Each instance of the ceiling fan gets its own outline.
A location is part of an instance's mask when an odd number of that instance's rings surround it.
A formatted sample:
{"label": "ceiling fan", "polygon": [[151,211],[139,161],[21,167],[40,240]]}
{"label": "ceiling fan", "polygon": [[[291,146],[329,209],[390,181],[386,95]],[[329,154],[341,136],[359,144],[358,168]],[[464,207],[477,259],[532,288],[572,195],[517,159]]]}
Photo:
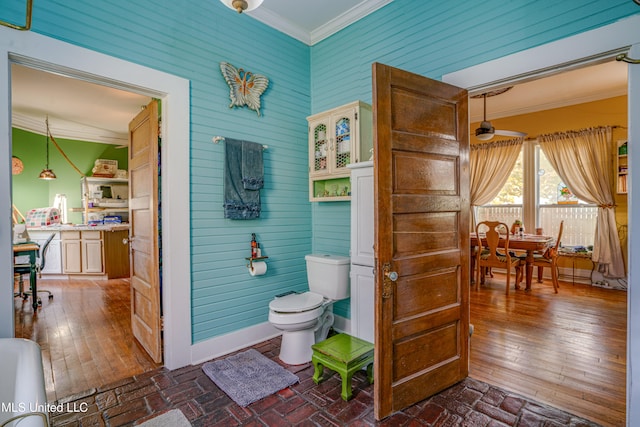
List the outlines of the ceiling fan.
{"label": "ceiling fan", "polygon": [[484,102],[483,115],[483,120],[475,132],[477,138],[482,141],[486,141],[492,139],[496,135],[514,137],[523,137],[527,135],[526,133],[508,130],[496,130],[486,118],[486,98],[504,93],[513,87],[508,87],[506,88],[473,96],[473,98],[478,98],[482,97]]}

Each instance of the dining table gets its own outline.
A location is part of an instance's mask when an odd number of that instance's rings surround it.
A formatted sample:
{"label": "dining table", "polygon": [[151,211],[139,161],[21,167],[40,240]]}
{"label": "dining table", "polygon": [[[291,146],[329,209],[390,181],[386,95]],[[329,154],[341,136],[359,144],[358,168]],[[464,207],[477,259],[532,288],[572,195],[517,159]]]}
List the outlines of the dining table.
{"label": "dining table", "polygon": [[35,310],[38,306],[37,289],[37,283],[36,279],[37,275],[37,258],[40,247],[38,243],[32,242],[27,242],[25,243],[13,244],[13,252],[14,258],[18,256],[26,255],[29,257],[30,273],[30,288],[32,296],[32,305]]}
{"label": "dining table", "polygon": [[[553,243],[553,237],[533,234],[524,234],[522,237],[516,234],[509,236],[509,240],[508,251],[526,251],[526,283],[525,290],[530,292],[533,274],[533,270],[534,252],[543,251]],[[471,270],[473,273],[475,266],[475,249],[478,245],[478,237],[475,232],[470,233],[471,263]],[[499,243],[499,247],[504,248],[506,239],[501,236]],[[514,288],[519,289],[519,285],[517,282]],[[480,237],[483,237],[481,233]]]}

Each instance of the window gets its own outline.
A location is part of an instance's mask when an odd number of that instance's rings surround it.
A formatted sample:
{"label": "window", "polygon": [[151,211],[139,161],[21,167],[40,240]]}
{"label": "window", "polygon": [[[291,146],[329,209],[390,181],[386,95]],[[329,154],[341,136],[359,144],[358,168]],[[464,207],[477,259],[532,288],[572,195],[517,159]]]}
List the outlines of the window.
{"label": "window", "polygon": [[542,228],[545,235],[557,236],[560,221],[564,220],[564,227],[562,239],[563,246],[589,246],[593,245],[597,214],[597,206],[577,199],[563,182],[535,141],[525,141],[519,157],[509,178],[499,193],[491,203],[477,208],[477,222],[488,219],[501,221],[510,225],[517,219],[523,220],[527,231],[531,233],[538,227]]}

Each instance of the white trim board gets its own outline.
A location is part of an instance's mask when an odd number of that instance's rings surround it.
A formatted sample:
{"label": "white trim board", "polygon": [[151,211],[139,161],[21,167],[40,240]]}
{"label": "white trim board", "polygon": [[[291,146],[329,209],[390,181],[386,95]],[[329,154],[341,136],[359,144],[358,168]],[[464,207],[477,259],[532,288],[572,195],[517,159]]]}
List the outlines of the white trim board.
{"label": "white trim board", "polygon": [[[161,99],[162,103],[162,158],[165,162],[162,166],[162,204],[163,250],[172,255],[165,258],[163,266],[164,364],[169,370],[191,364],[191,324],[190,225],[188,212],[182,208],[189,205],[190,178],[189,171],[190,123],[190,82],[186,79],[96,52],[32,32],[22,32],[0,26],[0,93],[8,94],[0,98],[0,144],[0,153],[11,153],[11,136],[10,67],[12,62],[104,85]],[[0,163],[0,211],[8,213],[0,217],[0,257],[0,282],[12,284],[11,221],[9,213],[11,209],[11,173],[9,157],[1,156],[5,160]],[[3,285],[0,290],[0,337],[14,337],[12,288]]]}

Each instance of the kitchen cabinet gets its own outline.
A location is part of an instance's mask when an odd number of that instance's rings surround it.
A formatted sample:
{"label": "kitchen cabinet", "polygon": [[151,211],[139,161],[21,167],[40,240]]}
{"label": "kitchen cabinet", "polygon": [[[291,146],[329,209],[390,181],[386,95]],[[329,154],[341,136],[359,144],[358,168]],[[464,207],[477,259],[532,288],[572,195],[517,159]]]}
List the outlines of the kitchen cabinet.
{"label": "kitchen cabinet", "polygon": [[118,278],[126,278],[130,277],[130,267],[128,230],[103,231],[105,273],[109,279]]}
{"label": "kitchen cabinet", "polygon": [[616,184],[616,190],[618,194],[627,194],[628,159],[628,144],[626,140],[624,141],[618,141],[617,145],[616,166],[617,179]]}
{"label": "kitchen cabinet", "polygon": [[[49,245],[45,256],[46,258],[45,266],[41,273],[44,274],[62,274],[61,247],[60,232],[53,232],[55,234]],[[31,240],[39,244],[42,249],[48,237],[52,234],[52,231],[29,230],[30,241]],[[37,260],[39,264],[42,260]]]}
{"label": "kitchen cabinet", "polygon": [[351,290],[351,334],[368,342],[374,342],[375,331],[374,326],[375,298],[374,253],[374,203],[373,162],[368,161],[357,164],[350,165],[352,186],[351,213],[350,254],[351,262],[350,282]]}
{"label": "kitchen cabinet", "polygon": [[97,274],[101,275],[104,273],[103,254],[103,244],[101,231],[61,231],[62,253],[62,269],[64,274]]}
{"label": "kitchen cabinet", "polygon": [[307,117],[308,125],[309,163],[309,189],[310,201],[329,201],[350,200],[351,193],[350,172],[347,166],[370,158],[373,145],[372,128],[372,111],[371,106],[360,101],[356,101],[330,110]]}

